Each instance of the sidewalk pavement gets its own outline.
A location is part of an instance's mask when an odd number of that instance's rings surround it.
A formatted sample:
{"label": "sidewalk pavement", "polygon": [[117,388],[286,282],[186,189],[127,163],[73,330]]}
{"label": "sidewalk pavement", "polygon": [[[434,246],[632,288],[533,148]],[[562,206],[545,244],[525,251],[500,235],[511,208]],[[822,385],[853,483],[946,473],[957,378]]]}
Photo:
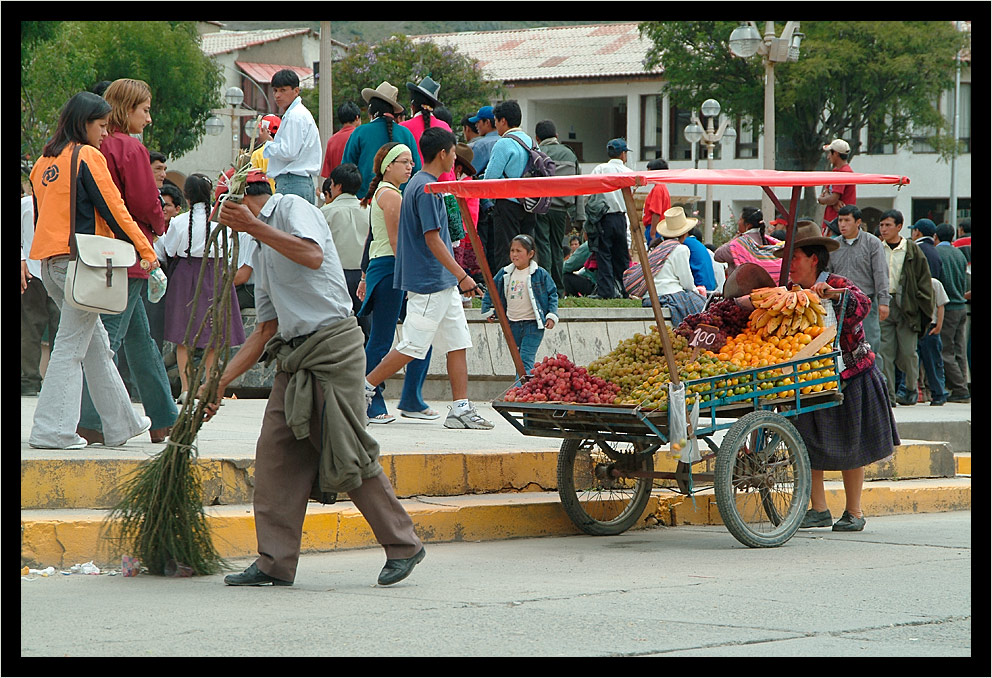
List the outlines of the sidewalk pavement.
{"label": "sidewalk pavement", "polygon": [[[397,419],[391,424],[370,424],[368,431],[379,441],[381,452],[395,455],[454,452],[536,451],[557,450],[560,446],[560,439],[525,436],[519,432],[486,402],[474,402],[480,414],[495,424],[491,431],[447,429],[442,425],[451,402],[429,402],[441,415],[438,420],[428,421],[400,417],[395,400],[386,400],[387,408]],[[201,427],[197,441],[197,448],[201,458],[253,458],[266,401],[262,399],[228,399],[224,400],[218,415]],[[893,412],[901,438],[909,440],[935,440],[951,442],[953,452],[970,451],[971,405],[948,403],[938,408],[923,404],[894,408]],[[165,444],[152,444],[146,433],[121,447],[88,446],[85,451],[41,450],[31,448],[27,443],[37,397],[21,397],[21,459],[86,458],[144,458],[160,451]],[[722,439],[719,432],[713,440]],[[141,405],[134,405],[142,413]]]}

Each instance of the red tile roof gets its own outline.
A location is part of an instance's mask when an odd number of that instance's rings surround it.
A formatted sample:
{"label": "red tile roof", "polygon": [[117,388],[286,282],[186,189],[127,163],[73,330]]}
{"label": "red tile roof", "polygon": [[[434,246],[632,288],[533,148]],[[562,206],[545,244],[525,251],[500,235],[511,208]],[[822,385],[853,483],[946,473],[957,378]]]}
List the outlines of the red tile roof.
{"label": "red tile roof", "polygon": [[223,30],[212,33],[206,33],[202,35],[202,51],[209,56],[235,51],[256,45],[263,44],[285,38],[313,33],[316,37],[317,33],[308,28],[294,28],[290,29],[272,29],[249,31],[227,31]]}
{"label": "red tile roof", "polygon": [[273,75],[277,72],[284,69],[290,69],[297,73],[301,83],[301,88],[312,88],[314,75],[313,69],[305,67],[239,61],[235,61],[235,65],[260,84],[266,84],[270,82]]}
{"label": "red tile roof", "polygon": [[431,41],[441,45],[450,45],[478,60],[483,70],[489,77],[506,82],[559,79],[642,76],[648,74],[661,75],[661,67],[649,72],[644,71],[643,61],[652,43],[640,37],[636,22],[627,23],[566,26],[515,30],[481,31],[411,36],[414,41]]}

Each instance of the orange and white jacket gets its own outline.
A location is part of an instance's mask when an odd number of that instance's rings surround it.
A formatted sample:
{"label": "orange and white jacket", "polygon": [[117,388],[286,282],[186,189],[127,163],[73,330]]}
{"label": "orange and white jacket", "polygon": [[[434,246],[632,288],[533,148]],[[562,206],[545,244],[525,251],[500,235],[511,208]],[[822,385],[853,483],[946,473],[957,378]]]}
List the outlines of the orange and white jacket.
{"label": "orange and white jacket", "polygon": [[[98,235],[126,240],[135,246],[140,258],[152,263],[157,259],[153,248],[126,208],[120,193],[110,175],[105,157],[95,147],[83,144],[78,157],[75,228],[77,233]],[[34,194],[36,223],[30,258],[39,260],[70,253],[69,241],[70,165],[74,144],[69,144],[58,157],[42,157],[35,163],[30,176]]]}

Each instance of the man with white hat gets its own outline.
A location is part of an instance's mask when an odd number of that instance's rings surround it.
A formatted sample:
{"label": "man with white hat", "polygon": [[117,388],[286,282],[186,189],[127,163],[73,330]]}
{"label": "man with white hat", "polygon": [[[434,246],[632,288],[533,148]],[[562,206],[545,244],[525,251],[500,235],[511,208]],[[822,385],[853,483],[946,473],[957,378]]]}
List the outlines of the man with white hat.
{"label": "man with white hat", "polygon": [[[665,211],[662,219],[657,226],[657,234],[665,240],[654,248],[661,251],[661,257],[656,256],[651,268],[660,305],[670,309],[672,327],[678,326],[686,316],[701,312],[705,305],[705,297],[697,290],[690,264],[690,251],[688,246],[684,244],[689,233],[696,225],[699,219],[686,217],[682,206],[676,206]],[[650,302],[646,296],[641,305],[646,305]]]}
{"label": "man with white hat", "polygon": [[[856,187],[853,183],[846,185],[830,185],[824,186],[817,200],[819,204],[826,206],[823,218],[823,235],[840,235],[834,222],[837,216],[837,211],[843,206],[856,204]],[[823,146],[823,150],[827,152],[827,158],[832,171],[847,172],[854,172],[847,161],[850,154],[850,144],[842,139],[834,139],[830,144]]]}

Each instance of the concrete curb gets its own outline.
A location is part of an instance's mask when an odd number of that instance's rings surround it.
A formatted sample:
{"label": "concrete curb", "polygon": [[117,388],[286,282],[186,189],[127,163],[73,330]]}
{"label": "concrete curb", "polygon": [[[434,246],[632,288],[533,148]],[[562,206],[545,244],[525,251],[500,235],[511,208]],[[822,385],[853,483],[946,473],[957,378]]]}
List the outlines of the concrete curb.
{"label": "concrete curb", "polygon": [[[499,451],[381,454],[380,461],[399,497],[553,491],[557,489],[557,451]],[[21,461],[21,507],[25,509],[110,509],[118,500],[120,483],[141,464],[140,458],[104,458],[78,459],[27,459]],[[889,460],[870,465],[866,470],[867,480],[950,477],[955,476],[955,458],[946,442],[904,441]],[[205,505],[251,504],[253,494],[254,456],[235,458],[200,458],[197,462]],[[676,463],[664,453],[655,457],[656,470],[673,471]],[[827,472],[827,480],[840,480],[840,472]]]}
{"label": "concrete curb", "polygon": [[[400,500],[415,522],[417,532],[425,542],[448,542],[497,540],[524,537],[557,536],[580,533],[563,511],[557,493],[530,492],[517,494],[471,495]],[[54,566],[60,569],[91,560],[102,566],[119,567],[121,551],[100,533],[106,512],[82,510],[22,510],[22,563],[34,567]],[[882,515],[971,510],[971,482],[969,478],[866,482],[861,505],[867,517]],[[327,506],[311,504],[304,524],[303,551],[323,551],[376,546],[377,542],[366,522],[350,501]],[[656,490],[638,527],[659,522],[668,525],[717,525],[722,523],[712,491],[700,493],[693,498]],[[206,508],[215,547],[225,559],[252,557],[256,552],[254,521],[251,505]],[[826,482],[828,506],[836,518],[844,509],[843,486],[837,481]]]}

